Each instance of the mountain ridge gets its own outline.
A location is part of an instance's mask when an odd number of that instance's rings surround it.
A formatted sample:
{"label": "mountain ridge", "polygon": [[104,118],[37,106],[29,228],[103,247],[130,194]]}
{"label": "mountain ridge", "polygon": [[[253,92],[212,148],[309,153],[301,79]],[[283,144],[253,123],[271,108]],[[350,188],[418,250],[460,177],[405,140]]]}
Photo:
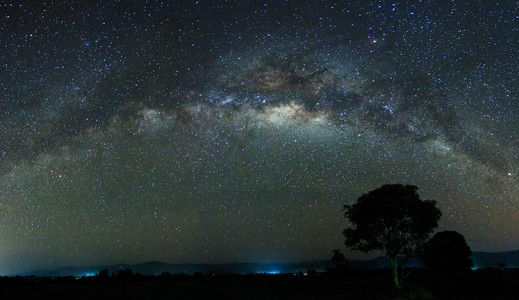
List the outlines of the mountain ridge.
{"label": "mountain ridge", "polygon": [[[88,276],[94,276],[104,269],[108,270],[109,274],[117,274],[118,271],[129,269],[136,273],[143,275],[153,275],[157,276],[163,273],[180,274],[208,273],[222,274],[271,273],[269,274],[306,272],[308,270],[314,270],[319,272],[323,272],[335,265],[329,260],[314,260],[312,261],[291,262],[283,263],[261,263],[241,262],[220,264],[200,263],[166,263],[158,261],[151,261],[135,264],[119,264],[81,267],[67,266],[60,268],[38,270],[14,274],[11,276],[27,276],[58,277],[73,276],[77,277]],[[498,267],[502,264],[508,268],[515,268],[519,267],[519,250],[501,252],[492,252],[474,251],[471,257],[474,263],[475,269]],[[371,259],[365,260],[348,260],[348,267],[352,269],[366,269],[389,268],[390,266],[388,261],[385,257],[382,256]],[[417,258],[410,258],[407,266],[416,267],[422,266]]]}

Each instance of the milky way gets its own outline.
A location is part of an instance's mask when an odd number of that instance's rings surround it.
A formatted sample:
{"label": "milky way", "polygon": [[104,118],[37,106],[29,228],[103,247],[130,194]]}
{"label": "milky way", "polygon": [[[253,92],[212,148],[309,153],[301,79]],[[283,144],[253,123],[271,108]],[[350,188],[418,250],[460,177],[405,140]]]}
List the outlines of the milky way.
{"label": "milky way", "polygon": [[[129,3],[114,1],[65,1],[58,3],[0,5],[0,176],[0,274],[71,265],[134,263],[155,260],[174,263],[279,262],[330,258],[332,249],[343,247],[342,230],[346,225],[341,206],[354,203],[359,196],[386,183],[416,184],[423,199],[436,199],[443,214],[438,230],[455,230],[463,234],[473,250],[502,251],[519,248],[519,120],[518,83],[519,8],[513,1],[463,3],[459,1],[362,1],[338,4],[333,1],[238,1],[141,1]],[[348,257],[357,258],[361,255],[342,248]]]}

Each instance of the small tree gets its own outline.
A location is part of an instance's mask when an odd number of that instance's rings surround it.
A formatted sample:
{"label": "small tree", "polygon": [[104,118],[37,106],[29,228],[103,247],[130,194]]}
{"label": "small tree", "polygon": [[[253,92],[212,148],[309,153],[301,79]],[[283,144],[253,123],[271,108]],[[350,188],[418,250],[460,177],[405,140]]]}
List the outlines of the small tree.
{"label": "small tree", "polygon": [[333,253],[334,253],[331,259],[332,262],[336,264],[336,267],[339,272],[343,272],[346,267],[348,263],[348,262],[343,253],[340,252],[340,249],[332,249]]}
{"label": "small tree", "polygon": [[459,233],[455,231],[444,231],[436,233],[427,243],[425,243],[420,252],[420,258],[424,265],[439,270],[468,270],[474,265],[470,258],[471,254],[470,248],[467,244],[465,238]]}
{"label": "small tree", "polygon": [[127,269],[122,270],[118,270],[117,273],[117,278],[124,279],[132,278],[133,276],[133,272],[132,270],[127,268]]}
{"label": "small tree", "polygon": [[109,277],[109,274],[108,269],[103,269],[101,270],[100,271],[98,275],[100,277],[98,278],[105,279]]}
{"label": "small tree", "polygon": [[426,240],[438,224],[441,213],[437,207],[435,201],[428,200],[422,201],[417,193],[418,187],[410,185],[392,184],[383,186],[359,197],[356,204],[344,206],[345,216],[351,225],[343,231],[345,238],[345,245],[349,248],[367,253],[374,250],[384,250],[391,263],[394,285],[399,290],[402,286],[402,281],[405,277],[399,269],[397,257],[404,256],[404,267],[406,258],[415,253],[416,246]]}

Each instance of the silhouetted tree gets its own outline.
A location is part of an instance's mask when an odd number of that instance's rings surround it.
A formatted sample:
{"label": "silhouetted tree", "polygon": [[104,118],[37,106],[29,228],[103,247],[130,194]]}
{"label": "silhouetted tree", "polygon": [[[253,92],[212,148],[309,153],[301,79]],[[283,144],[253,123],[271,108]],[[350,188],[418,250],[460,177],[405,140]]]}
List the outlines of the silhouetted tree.
{"label": "silhouetted tree", "polygon": [[130,269],[126,269],[122,270],[118,270],[117,273],[117,278],[132,278],[133,276],[133,271]]}
{"label": "silhouetted tree", "polygon": [[455,231],[444,231],[437,233],[426,243],[422,246],[419,255],[424,265],[439,270],[465,270],[469,269],[474,265],[470,258],[471,254],[470,248],[467,244],[465,238],[459,233]]}
{"label": "silhouetted tree", "polygon": [[159,277],[162,278],[168,278],[168,279],[173,277],[173,275],[171,273],[167,272],[162,272]]}
{"label": "silhouetted tree", "polygon": [[108,269],[104,269],[100,270],[100,271],[98,275],[100,278],[105,279],[109,277],[109,274]]}
{"label": "silhouetted tree", "polygon": [[417,193],[418,187],[410,185],[392,184],[383,186],[359,197],[354,205],[344,205],[345,215],[351,225],[343,231],[345,238],[345,245],[349,248],[367,253],[373,250],[384,250],[391,263],[394,285],[398,290],[402,287],[401,282],[405,277],[399,269],[397,257],[404,256],[404,267],[407,257],[414,254],[417,244],[425,241],[437,226],[442,213],[436,206],[436,201],[426,200],[422,201]]}
{"label": "silhouetted tree", "polygon": [[340,252],[340,249],[332,249],[333,253],[334,253],[331,259],[333,263],[335,263],[337,270],[342,271],[346,268],[348,262],[347,261],[343,253]]}

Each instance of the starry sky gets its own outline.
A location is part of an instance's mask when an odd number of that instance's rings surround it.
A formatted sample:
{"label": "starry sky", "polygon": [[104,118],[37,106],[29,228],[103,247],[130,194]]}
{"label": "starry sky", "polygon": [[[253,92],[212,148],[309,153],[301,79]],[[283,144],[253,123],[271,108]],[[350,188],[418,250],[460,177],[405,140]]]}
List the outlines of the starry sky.
{"label": "starry sky", "polygon": [[519,249],[519,5],[517,1],[401,1],[107,1],[83,1],[2,1],[0,14],[0,274],[59,267],[159,261],[174,263],[283,262],[330,258],[332,248],[341,248],[348,258],[365,257],[343,248],[342,229],[347,226],[341,206],[354,203],[359,196],[386,183],[417,184],[422,199],[435,199],[443,214],[438,230],[455,230],[463,234],[474,251],[502,251]]}

